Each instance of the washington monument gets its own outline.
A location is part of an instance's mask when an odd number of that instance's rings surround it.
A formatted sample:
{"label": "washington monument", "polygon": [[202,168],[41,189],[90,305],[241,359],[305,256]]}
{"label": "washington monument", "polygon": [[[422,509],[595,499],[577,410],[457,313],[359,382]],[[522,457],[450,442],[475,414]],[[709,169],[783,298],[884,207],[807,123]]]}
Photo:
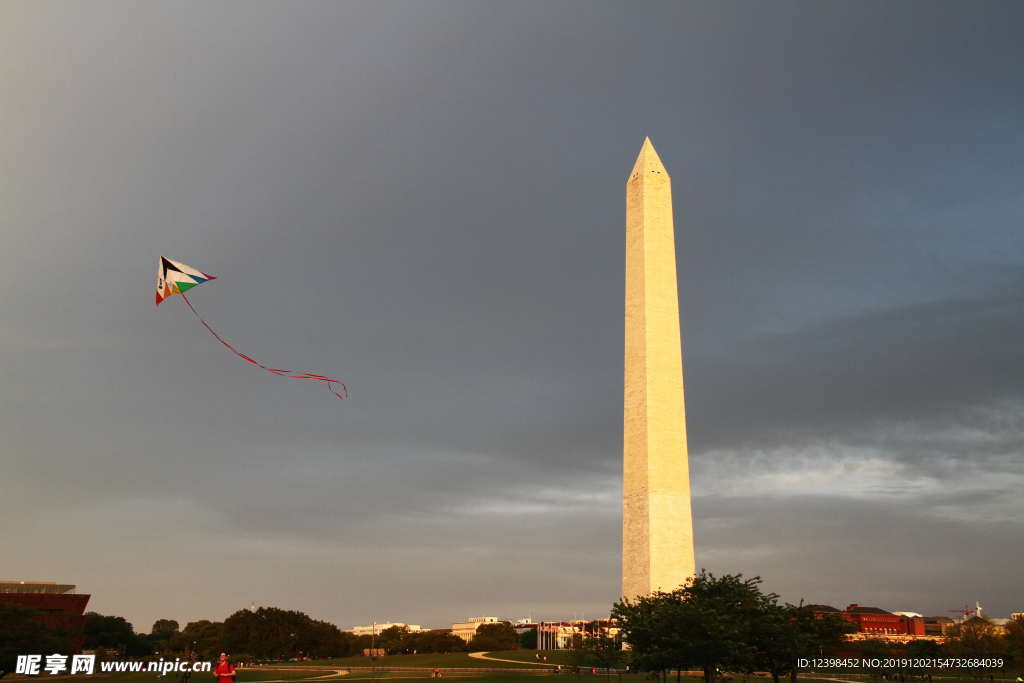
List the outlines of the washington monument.
{"label": "washington monument", "polygon": [[624,424],[624,502],[622,595],[630,599],[659,590],[672,591],[695,574],[695,564],[685,414],[671,187],[671,179],[648,137],[644,142],[626,185],[626,258]]}

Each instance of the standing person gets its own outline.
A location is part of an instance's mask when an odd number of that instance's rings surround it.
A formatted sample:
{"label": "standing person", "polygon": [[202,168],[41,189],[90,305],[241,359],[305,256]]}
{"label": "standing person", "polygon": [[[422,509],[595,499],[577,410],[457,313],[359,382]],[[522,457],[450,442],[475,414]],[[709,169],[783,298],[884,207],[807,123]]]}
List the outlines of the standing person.
{"label": "standing person", "polygon": [[217,678],[218,683],[235,683],[236,670],[233,664],[231,663],[227,654],[222,652],[219,657],[219,662],[213,672],[213,676]]}
{"label": "standing person", "polygon": [[195,664],[197,657],[195,650],[195,642],[193,642],[192,646],[187,658],[187,666],[186,670],[182,671],[179,676],[179,683],[188,683]]}

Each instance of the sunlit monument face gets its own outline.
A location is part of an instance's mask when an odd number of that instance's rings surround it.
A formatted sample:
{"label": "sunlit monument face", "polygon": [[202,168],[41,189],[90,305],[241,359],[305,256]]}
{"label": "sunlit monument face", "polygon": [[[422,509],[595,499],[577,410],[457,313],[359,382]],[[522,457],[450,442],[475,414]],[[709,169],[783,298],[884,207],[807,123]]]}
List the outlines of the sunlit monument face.
{"label": "sunlit monument face", "polygon": [[626,273],[625,328],[623,591],[623,596],[631,598],[658,590],[671,590],[686,582],[695,569],[677,289],[674,236],[670,177],[650,141],[646,138],[626,185]]}

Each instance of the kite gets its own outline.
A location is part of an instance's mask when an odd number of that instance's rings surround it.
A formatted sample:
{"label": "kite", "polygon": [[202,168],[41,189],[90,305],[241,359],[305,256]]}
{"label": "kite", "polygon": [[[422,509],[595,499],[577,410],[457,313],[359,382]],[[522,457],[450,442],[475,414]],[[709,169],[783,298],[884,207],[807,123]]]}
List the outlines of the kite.
{"label": "kite", "polygon": [[337,379],[330,378],[316,373],[308,372],[303,373],[269,367],[242,353],[223,338],[202,318],[185,293],[193,287],[217,278],[182,263],[171,260],[161,256],[158,263],[155,302],[158,307],[165,299],[175,294],[180,294],[191,311],[205,328],[224,346],[239,357],[252,364],[269,372],[279,376],[323,382],[337,398],[344,399],[349,395],[344,383]]}

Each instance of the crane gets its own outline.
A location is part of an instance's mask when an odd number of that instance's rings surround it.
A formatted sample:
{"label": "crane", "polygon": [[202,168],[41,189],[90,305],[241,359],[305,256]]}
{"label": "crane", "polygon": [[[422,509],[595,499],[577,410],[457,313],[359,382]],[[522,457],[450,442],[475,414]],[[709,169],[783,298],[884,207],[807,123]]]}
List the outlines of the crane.
{"label": "crane", "polygon": [[968,616],[975,611],[965,604],[964,609],[948,610],[948,612],[961,614],[961,621],[966,621]]}

